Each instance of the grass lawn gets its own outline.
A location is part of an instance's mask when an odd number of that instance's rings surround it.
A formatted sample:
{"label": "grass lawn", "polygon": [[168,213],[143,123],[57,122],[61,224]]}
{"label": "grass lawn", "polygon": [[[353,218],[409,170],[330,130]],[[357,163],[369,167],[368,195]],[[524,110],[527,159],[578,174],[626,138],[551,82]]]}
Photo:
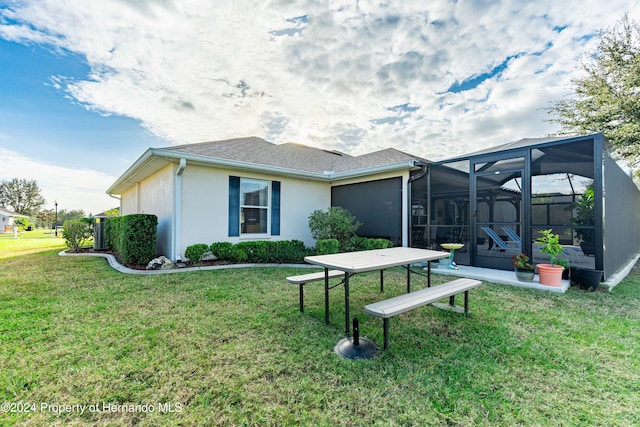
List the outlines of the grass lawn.
{"label": "grass lawn", "polygon": [[[285,282],[286,276],[310,271],[290,268],[234,269],[148,276],[125,275],[112,270],[103,259],[57,257],[59,249],[21,250],[19,256],[9,256],[5,246],[0,247],[0,402],[5,402],[0,413],[0,425],[331,425],[438,426],[586,425],[619,426],[640,425],[640,273],[635,271],[611,292],[586,293],[572,288],[564,295],[489,284],[470,292],[472,318],[426,306],[390,320],[390,350],[371,361],[350,361],[337,358],[332,349],[345,331],[341,288],[331,291],[331,325],[325,325],[322,284],[309,284],[305,293],[305,314],[298,313],[298,288]],[[382,321],[364,313],[363,305],[380,299],[377,273],[357,275],[351,281],[351,310],[360,320],[360,333],[382,343]],[[405,274],[401,269],[385,274],[385,297],[403,293]],[[434,274],[435,282],[447,280]]]}

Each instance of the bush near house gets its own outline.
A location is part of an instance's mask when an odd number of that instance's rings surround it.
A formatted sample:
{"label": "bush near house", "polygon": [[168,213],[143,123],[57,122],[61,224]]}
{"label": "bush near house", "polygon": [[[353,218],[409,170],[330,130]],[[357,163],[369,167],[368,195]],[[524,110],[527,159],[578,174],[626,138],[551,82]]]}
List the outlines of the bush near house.
{"label": "bush near house", "polygon": [[337,239],[321,239],[316,242],[316,251],[317,255],[334,254],[339,252],[339,243]]}
{"label": "bush near house", "polygon": [[86,221],[80,219],[78,220],[68,220],[64,222],[64,226],[62,234],[66,244],[74,252],[78,252],[93,235],[91,227]]}
{"label": "bush near house", "polygon": [[303,242],[298,240],[266,241],[256,241],[242,242],[235,244],[228,242],[218,242],[212,243],[209,247],[210,251],[218,260],[239,263],[243,262],[258,263],[300,263],[304,261],[304,257],[313,254],[313,250],[306,248]]}
{"label": "bush near house", "polygon": [[105,245],[107,249],[116,252],[120,252],[120,228],[121,222],[123,217],[111,217],[103,219],[106,221],[105,226],[104,233]]}
{"label": "bush near house", "polygon": [[157,239],[157,216],[149,214],[133,214],[121,217],[120,235],[120,255],[124,264],[139,265],[146,264],[157,255],[156,243]]}
{"label": "bush near house", "polygon": [[105,245],[108,250],[112,250],[119,255],[123,263],[129,265],[142,265],[146,264],[157,255],[156,251],[157,229],[157,216],[148,214],[133,214],[120,217],[110,217],[106,219],[105,230]]}
{"label": "bush near house", "polygon": [[350,251],[349,245],[350,239],[356,236],[356,231],[362,224],[348,210],[338,206],[334,206],[326,210],[319,210],[313,211],[309,217],[309,227],[312,237],[317,240],[334,239],[338,240],[341,251]]}
{"label": "bush near house", "polygon": [[189,260],[192,264],[198,265],[202,259],[202,258],[211,253],[209,245],[205,244],[196,244],[187,247],[185,251],[185,255]]}
{"label": "bush near house", "polygon": [[353,251],[357,251],[370,250],[390,248],[393,247],[393,243],[390,240],[381,238],[365,238],[356,236],[350,239],[350,246]]}

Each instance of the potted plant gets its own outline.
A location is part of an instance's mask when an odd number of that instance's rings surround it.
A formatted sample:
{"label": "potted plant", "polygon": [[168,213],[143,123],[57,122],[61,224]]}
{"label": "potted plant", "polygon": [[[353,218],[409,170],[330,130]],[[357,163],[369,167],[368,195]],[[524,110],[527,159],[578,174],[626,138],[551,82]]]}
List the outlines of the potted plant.
{"label": "potted plant", "polygon": [[562,276],[563,281],[564,280],[568,280],[569,278],[570,271],[571,267],[571,264],[569,260],[565,258],[560,258],[556,259],[556,264],[562,266],[564,269]]}
{"label": "potted plant", "polygon": [[541,284],[551,286],[560,286],[561,284],[564,267],[557,264],[558,257],[563,251],[563,247],[559,242],[559,235],[553,233],[551,229],[549,229],[540,231],[541,236],[534,242],[541,246],[540,251],[547,254],[550,260],[550,264],[538,264],[539,280]]}
{"label": "potted plant", "polygon": [[534,277],[534,266],[528,261],[530,261],[529,257],[525,254],[520,254],[513,257],[512,264],[514,266],[515,270],[516,277],[519,281],[528,282],[532,281]]}
{"label": "potted plant", "polygon": [[586,188],[585,192],[581,197],[579,201],[575,201],[568,206],[565,210],[571,211],[575,211],[575,215],[572,219],[573,225],[577,226],[575,230],[576,237],[580,240],[580,245],[582,250],[585,255],[595,255],[595,232],[593,228],[595,224],[594,207],[595,209],[595,194],[593,184],[589,184]]}

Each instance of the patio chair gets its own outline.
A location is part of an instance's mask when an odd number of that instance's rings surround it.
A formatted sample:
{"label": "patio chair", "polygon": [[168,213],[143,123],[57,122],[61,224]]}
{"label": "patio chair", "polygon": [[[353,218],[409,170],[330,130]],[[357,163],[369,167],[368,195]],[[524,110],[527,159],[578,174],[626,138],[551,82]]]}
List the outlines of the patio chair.
{"label": "patio chair", "polygon": [[504,232],[508,235],[512,242],[519,246],[523,245],[522,244],[521,238],[510,228],[506,227],[501,227]]}
{"label": "patio chair", "polygon": [[493,241],[493,245],[491,245],[490,254],[496,252],[500,250],[509,251],[521,251],[521,245],[516,242],[506,242],[499,236],[498,236],[494,230],[488,227],[482,227],[482,229]]}

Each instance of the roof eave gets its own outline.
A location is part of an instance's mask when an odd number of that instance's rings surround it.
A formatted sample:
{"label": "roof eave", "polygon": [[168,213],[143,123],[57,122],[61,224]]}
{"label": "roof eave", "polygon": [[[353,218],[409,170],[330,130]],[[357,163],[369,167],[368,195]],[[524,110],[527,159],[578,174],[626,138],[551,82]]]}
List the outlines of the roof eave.
{"label": "roof eave", "polygon": [[[408,160],[391,164],[343,172],[331,173],[318,173],[266,165],[262,165],[234,160],[230,160],[186,153],[181,153],[170,150],[154,148],[149,148],[114,184],[109,187],[106,194],[120,194],[136,182],[135,177],[140,174],[141,170],[155,158],[161,158],[170,162],[177,161],[181,158],[193,164],[222,167],[234,170],[240,170],[250,172],[258,172],[271,175],[291,177],[301,179],[329,182],[367,176],[403,170],[411,170],[417,167],[417,160]],[[145,178],[145,174],[140,180]]]}

